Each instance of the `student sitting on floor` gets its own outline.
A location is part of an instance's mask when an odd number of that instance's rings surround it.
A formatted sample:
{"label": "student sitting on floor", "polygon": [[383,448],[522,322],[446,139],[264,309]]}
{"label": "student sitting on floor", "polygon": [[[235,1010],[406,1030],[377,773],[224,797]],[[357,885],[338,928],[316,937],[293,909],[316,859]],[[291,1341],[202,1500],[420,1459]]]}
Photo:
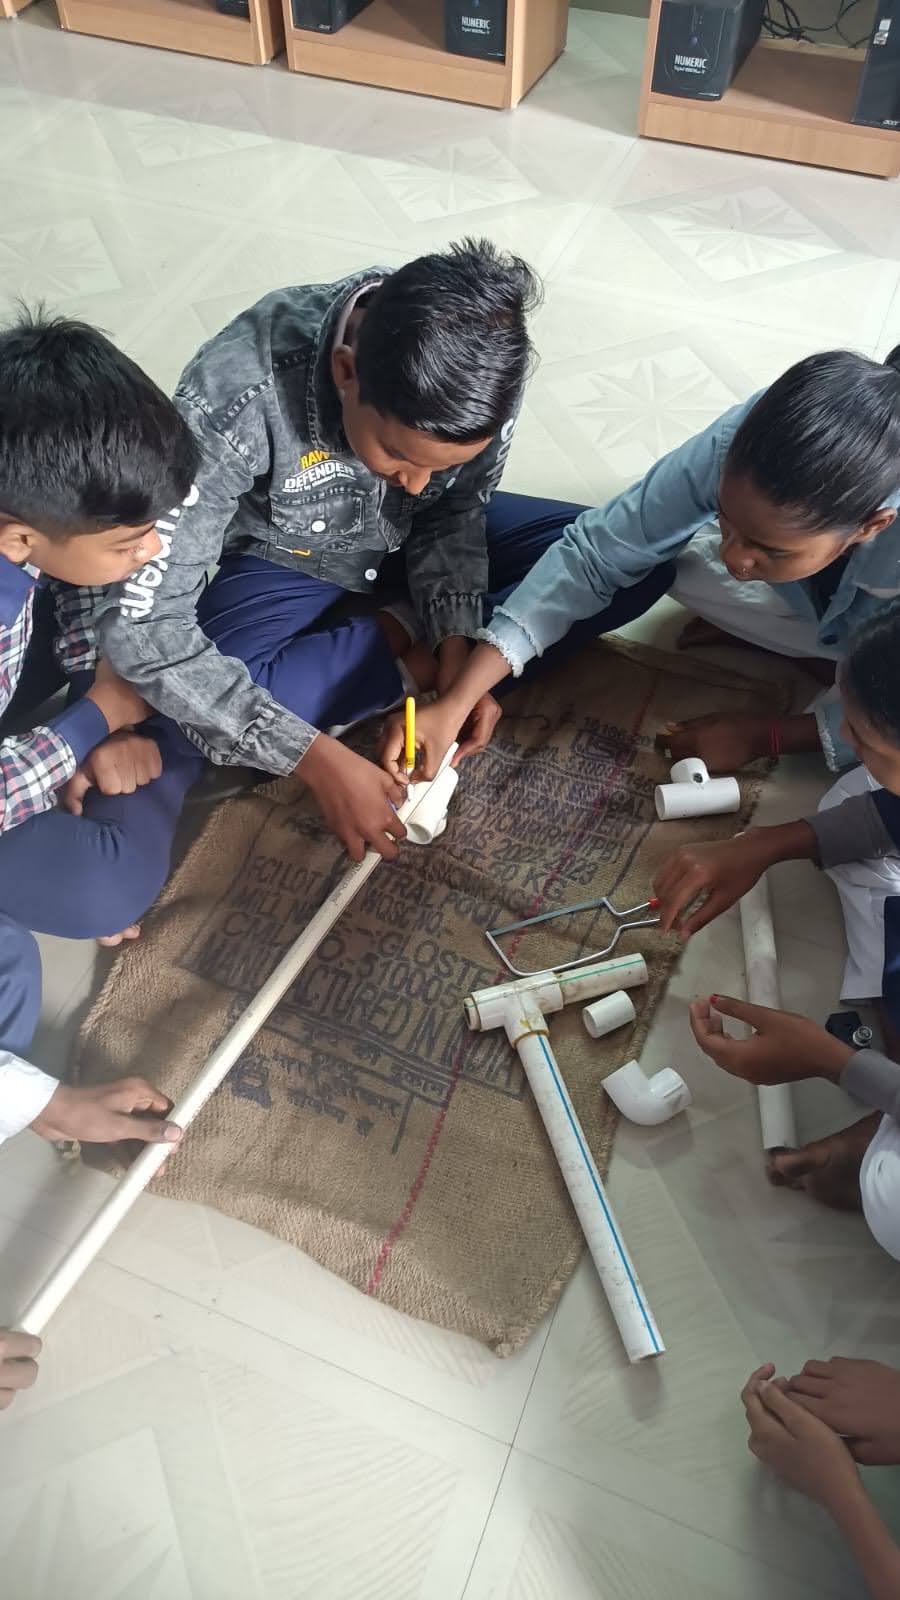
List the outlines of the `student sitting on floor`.
{"label": "student sitting on floor", "polygon": [[[118,888],[123,867],[113,809],[121,792],[143,785],[159,789],[160,756],[155,739],[133,732],[150,710],[136,691],[97,659],[85,615],[97,595],[81,586],[103,586],[135,572],[160,550],[154,520],[190,488],[197,453],[189,431],[167,398],[101,335],[78,322],[27,316],[0,335],[0,885],[0,1142],[29,1125],[45,1139],[177,1142],[181,1130],[165,1120],[170,1101],[139,1077],[84,1088],[65,1085],[24,1059],[41,1009],[41,962],[31,927],[117,942],[129,920]],[[34,1382],[40,1339],[0,1329],[0,1410]],[[43,703],[68,680],[83,696],[23,734],[8,734],[9,724]],[[53,809],[64,794],[70,810]]]}
{"label": "student sitting on floor", "polygon": [[[153,519],[189,487],[196,457],[191,436],[169,400],[101,335],[79,323],[25,317],[0,335],[0,715],[0,1066],[0,1141],[30,1124],[48,1138],[159,1140],[177,1135],[161,1118],[169,1102],[140,1079],[80,1090],[63,1085],[23,1060],[40,1010],[42,967],[32,929],[117,938],[125,927],[101,905],[105,894],[116,900],[117,838],[106,824],[107,792],[152,783],[161,762],[155,742],[132,731],[149,710],[137,692],[101,663],[94,678],[95,651],[82,614],[91,597],[80,585],[104,585],[135,571],[159,549]],[[11,717],[43,702],[67,679],[82,689],[81,697],[24,734],[8,735]],[[55,809],[63,793],[76,813]],[[44,913],[35,920],[29,914],[39,901]],[[150,1121],[134,1113],[150,1110],[158,1114]]]}
{"label": "student sitting on floor", "polygon": [[[470,239],[391,272],[375,268],[339,282],[275,290],[201,348],[180,380],[175,396],[203,451],[195,502],[159,526],[165,549],[137,578],[114,589],[97,621],[104,653],[149,702],[180,725],[193,746],[217,763],[246,765],[277,775],[296,772],[312,792],[327,822],[355,858],[369,845],[391,857],[405,832],[394,811],[404,786],[328,734],[395,704],[409,688],[447,687],[463,663],[485,615],[525,574],[580,508],[553,502],[495,496],[532,357],[526,318],[537,297],[537,282],[523,262]],[[668,584],[661,571],[622,597],[611,626],[643,612]],[[470,706],[468,749],[480,748],[491,734],[495,703]],[[218,561],[219,571],[207,588],[207,568]]]}
{"label": "student sitting on floor", "polygon": [[[878,999],[890,1059],[873,1050],[855,1050],[806,1019],[718,997],[692,1008],[692,1024],[700,1046],[723,1068],[758,1083],[788,1082],[818,1076],[834,1079],[859,1100],[879,1110],[848,1129],[799,1150],[773,1154],[770,1165],[772,1180],[803,1188],[827,1204],[864,1209],[871,1231],[883,1248],[900,1260],[900,963],[900,606],[892,606],[852,640],[838,680],[844,718],[841,734],[863,764],[840,779],[824,797],[816,816],[777,826],[751,829],[730,841],[681,847],[661,868],[654,885],[664,932],[677,927],[686,939],[736,902],[773,863],[806,858],[828,871],[840,894],[848,947],[842,1000]],[[730,1039],[723,1034],[720,1015],[739,1017],[759,1030],[750,1040]]]}
{"label": "student sitting on floor", "polygon": [[[492,616],[467,664],[447,693],[419,713],[417,729],[423,752],[423,775],[430,776],[465,720],[494,687],[593,617],[595,634],[609,630],[609,607],[648,579],[661,562],[681,557],[672,593],[707,619],[723,622],[730,632],[788,656],[842,658],[850,632],[900,594],[900,528],[895,521],[900,495],[900,347],[884,365],[840,350],[811,357],[795,365],[758,398],[732,409],[702,433],[658,462],[643,480],[598,509],[584,510]],[[839,707],[825,701],[814,714],[773,720],[757,716],[712,716],[666,730],[672,756],[700,755],[711,771],[734,772],[757,755],[821,748],[834,770],[848,764],[852,753],[838,740]],[[402,753],[402,728],[391,722],[383,750],[384,768],[396,776]]]}

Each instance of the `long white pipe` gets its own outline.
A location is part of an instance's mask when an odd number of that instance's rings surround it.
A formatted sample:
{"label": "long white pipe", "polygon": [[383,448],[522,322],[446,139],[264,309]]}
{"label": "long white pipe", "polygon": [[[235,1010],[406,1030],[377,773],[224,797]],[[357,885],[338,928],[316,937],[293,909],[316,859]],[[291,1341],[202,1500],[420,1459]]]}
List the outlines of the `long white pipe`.
{"label": "long white pipe", "polygon": [[538,1108],[630,1361],[634,1363],[663,1354],[665,1347],[608,1198],[549,1041],[546,1019],[532,993],[509,1003],[505,1024],[508,1039],[518,1052]]}
{"label": "long white pipe", "polygon": [[630,1360],[634,1362],[662,1354],[665,1348],[549,1042],[546,1015],[570,1004],[647,982],[647,968],[641,956],[625,956],[562,973],[549,971],[472,993],[464,1002],[468,1025],[478,1032],[503,1027],[520,1058]]}
{"label": "long white pipe", "polygon": [[[243,1014],[216,1047],[174,1107],[168,1119],[184,1129],[194,1119],[319,948],[324,939],[383,859],[377,851],[369,850],[362,861],[351,866],[285,954]],[[16,1326],[23,1332],[40,1333],[176,1146],[159,1143],[146,1146],[26,1308]],[[427,800],[432,784],[416,784],[416,793],[397,809],[404,824]],[[452,745],[433,783],[437,783],[458,746]]]}
{"label": "long white pipe", "polygon": [[[781,1003],[777,965],[777,955],[768,885],[764,874],[740,901],[740,914],[745,956],[747,998],[754,1004],[780,1009]],[[758,1087],[762,1142],[765,1152],[797,1147],[797,1134],[790,1084]]]}

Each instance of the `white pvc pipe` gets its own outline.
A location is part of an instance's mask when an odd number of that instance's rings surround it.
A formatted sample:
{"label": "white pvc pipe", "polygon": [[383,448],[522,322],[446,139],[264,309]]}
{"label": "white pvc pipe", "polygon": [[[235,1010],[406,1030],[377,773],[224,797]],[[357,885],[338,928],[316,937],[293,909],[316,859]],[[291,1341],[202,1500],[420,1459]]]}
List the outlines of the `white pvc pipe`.
{"label": "white pvc pipe", "polygon": [[445,831],[447,823],[447,812],[459,780],[458,770],[445,766],[431,783],[423,782],[411,784],[408,790],[408,799],[415,809],[407,822],[407,836],[410,843],[418,845],[430,844]]}
{"label": "white pvc pipe", "polygon": [[657,786],[655,790],[655,805],[659,820],[671,820],[732,812],[739,810],[741,800],[739,784],[735,778],[710,778],[706,765],[698,758],[688,758],[677,763],[671,768],[669,784]]}
{"label": "white pvc pipe", "polygon": [[692,1095],[683,1078],[671,1068],[665,1066],[648,1079],[644,1074],[637,1060],[632,1060],[603,1080],[603,1089],[624,1116],[640,1125],[649,1126],[661,1124],[692,1105]]}
{"label": "white pvc pipe", "polygon": [[510,1042],[520,1055],[528,1081],[628,1355],[632,1363],[663,1354],[665,1347],[615,1218],[598,1171],[549,1042],[546,1020],[532,993],[526,993],[509,1002],[504,1025]]}
{"label": "white pvc pipe", "polygon": [[[764,874],[739,902],[745,957],[747,998],[754,1004],[780,1009],[781,1003],[777,966],[777,955],[767,880]],[[798,1146],[791,1089],[789,1084],[771,1086],[760,1086],[758,1090],[762,1142],[765,1152]]]}
{"label": "white pvc pipe", "polygon": [[617,1029],[634,1021],[636,1014],[634,1005],[629,995],[624,990],[618,990],[584,1007],[582,1017],[585,1029],[592,1038],[600,1038]]}
{"label": "white pvc pipe", "polygon": [[644,958],[638,955],[629,955],[595,963],[561,973],[550,970],[473,992],[464,1002],[468,1026],[477,1031],[484,1031],[504,1025],[508,1004],[524,996],[532,996],[544,1014],[562,1009],[564,1005],[648,983],[648,972]]}
{"label": "white pvc pipe", "polygon": [[[228,1031],[166,1119],[185,1129],[225,1078],[228,1072],[319,948],[324,939],[383,859],[377,851],[369,850],[362,861],[351,866],[276,967],[236,1024]],[[17,1324],[19,1331],[39,1334],[176,1146],[161,1143],[146,1145],[96,1214],[26,1308]],[[405,824],[427,799],[432,784],[416,784],[417,795],[407,799],[396,813]],[[434,781],[436,785],[458,746],[452,745]]]}

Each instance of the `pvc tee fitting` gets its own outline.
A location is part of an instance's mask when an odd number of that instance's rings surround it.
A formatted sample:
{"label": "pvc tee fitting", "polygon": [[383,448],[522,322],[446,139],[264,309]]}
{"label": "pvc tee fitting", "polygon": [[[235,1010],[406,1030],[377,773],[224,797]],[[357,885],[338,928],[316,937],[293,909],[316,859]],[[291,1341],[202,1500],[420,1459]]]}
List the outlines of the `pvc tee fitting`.
{"label": "pvc tee fitting", "polygon": [[669,1067],[664,1067],[648,1079],[644,1074],[637,1060],[632,1060],[602,1081],[604,1090],[623,1115],[640,1125],[651,1126],[665,1122],[691,1105],[692,1098],[689,1088],[679,1074]]}
{"label": "pvc tee fitting", "polygon": [[669,784],[657,786],[655,790],[655,805],[659,820],[670,820],[738,811],[740,804],[740,789],[736,778],[710,778],[706,765],[698,758],[688,758],[677,763],[671,768]]}

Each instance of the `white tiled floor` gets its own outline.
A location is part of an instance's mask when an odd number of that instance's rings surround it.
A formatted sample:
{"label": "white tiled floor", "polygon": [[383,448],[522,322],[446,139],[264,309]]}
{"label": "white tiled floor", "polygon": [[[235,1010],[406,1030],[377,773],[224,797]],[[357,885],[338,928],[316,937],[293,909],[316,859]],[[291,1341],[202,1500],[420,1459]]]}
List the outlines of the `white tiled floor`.
{"label": "white tiled floor", "polygon": [[[860,1218],[825,1213],[764,1184],[751,1094],[707,1065],[686,1034],[685,1007],[694,992],[742,986],[739,930],[730,920],[696,940],[660,1011],[646,1059],[675,1060],[696,1091],[690,1117],[658,1130],[620,1129],[611,1185],[670,1349],[657,1368],[628,1370],[591,1269],[580,1269],[551,1321],[512,1361],[384,1310],[265,1234],[201,1209],[146,1198],[51,1327],[39,1385],[3,1419],[0,1455],[0,1571],[13,1600],[645,1600],[814,1600],[863,1592],[831,1533],[814,1509],[759,1476],[746,1452],[737,1392],[750,1367],[769,1357],[786,1369],[823,1352],[896,1355],[900,1272],[871,1245]],[[25,294],[102,324],[166,385],[202,338],[272,285],[340,275],[375,260],[393,264],[464,232],[483,230],[531,258],[548,282],[535,333],[543,355],[507,472],[509,487],[600,499],[690,432],[810,350],[842,343],[881,353],[900,337],[900,208],[897,189],[870,180],[635,141],[641,22],[574,11],[568,53],[513,116],[418,100],[57,34],[44,4],[0,29],[0,145],[3,155],[0,297]],[[12,1314],[109,1187],[24,1134],[0,1158],[0,1317]],[[841,935],[833,892],[809,869],[782,868],[774,886],[785,1002],[824,1018],[839,996]],[[57,1065],[97,976],[94,950],[46,939],[46,1009],[33,1054]],[[824,782],[813,760],[784,761],[761,814],[771,820],[812,806]],[[803,1131],[821,1132],[847,1115],[838,1093],[807,1085],[797,1095]],[[670,643],[678,616],[663,606],[638,631]]]}

